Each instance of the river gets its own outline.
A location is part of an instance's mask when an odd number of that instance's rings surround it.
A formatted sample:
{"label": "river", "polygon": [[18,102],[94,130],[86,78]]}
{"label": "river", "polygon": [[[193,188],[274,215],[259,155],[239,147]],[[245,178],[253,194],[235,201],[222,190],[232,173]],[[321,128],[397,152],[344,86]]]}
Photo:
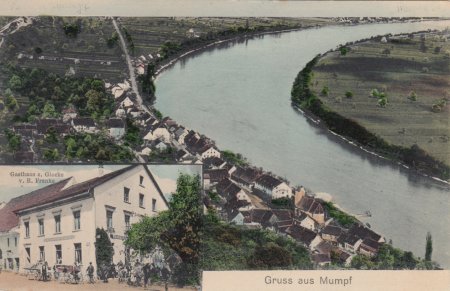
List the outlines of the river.
{"label": "river", "polygon": [[433,258],[445,268],[450,268],[450,212],[450,188],[435,183],[429,179],[422,178],[392,163],[368,154],[332,135],[328,131],[316,126],[290,106],[290,93],[292,84],[297,74],[314,56],[347,42],[389,33],[404,33],[430,29],[450,27],[450,21],[410,23],[371,24],[352,26],[332,26],[257,37],[243,41],[223,43],[204,51],[195,53],[181,60],[160,75],[156,81],[157,93],[156,108],[186,126],[202,133],[216,141],[219,148],[241,153],[252,163],[287,179],[294,185],[302,185],[316,192],[326,192],[333,195],[334,202],[350,213],[358,214],[370,210],[373,216],[362,220],[371,224],[373,229],[393,241],[394,246],[413,251],[418,257],[423,257],[425,252],[425,239],[427,231],[431,232],[433,239]]}

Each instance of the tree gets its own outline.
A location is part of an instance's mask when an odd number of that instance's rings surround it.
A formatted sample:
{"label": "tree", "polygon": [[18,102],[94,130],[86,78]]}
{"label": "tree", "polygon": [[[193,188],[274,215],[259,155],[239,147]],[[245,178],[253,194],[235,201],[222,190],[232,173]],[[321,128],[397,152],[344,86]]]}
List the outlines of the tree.
{"label": "tree", "polygon": [[49,143],[54,144],[58,142],[58,134],[56,130],[53,126],[52,126],[47,129],[47,131],[45,137],[46,142]]}
{"label": "tree", "polygon": [[197,263],[199,258],[199,247],[200,241],[199,234],[202,225],[200,195],[201,188],[199,176],[192,176],[185,174],[180,174],[177,180],[177,189],[168,203],[168,210],[160,212],[157,216],[151,217],[144,217],[141,222],[133,225],[128,233],[128,237],[125,243],[132,248],[148,254],[157,246],[162,247],[166,252],[175,251],[180,257],[184,263],[193,264]]}
{"label": "tree", "polygon": [[340,46],[342,47],[339,47],[340,54],[343,56],[345,56],[348,52],[349,50],[350,49],[344,46]]}
{"label": "tree", "polygon": [[87,107],[86,105],[87,110],[91,113],[100,111],[102,103],[103,98],[103,94],[101,92],[91,89],[86,93],[87,101]]}
{"label": "tree", "polygon": [[8,129],[7,129],[4,131],[8,141],[8,145],[11,151],[12,150],[14,152],[20,149],[21,141],[21,136],[15,133]]}
{"label": "tree", "polygon": [[425,261],[431,261],[432,253],[433,249],[432,242],[432,237],[430,232],[428,232],[426,236],[426,248],[425,257]]}
{"label": "tree", "polygon": [[64,33],[69,37],[75,38],[80,31],[80,28],[78,24],[72,23],[74,24],[66,23],[65,23],[63,27]]}
{"label": "tree", "polygon": [[413,253],[409,251],[405,251],[407,252],[404,252],[402,260],[405,267],[412,270],[416,268],[417,262],[417,261],[414,257]]}
{"label": "tree", "polygon": [[97,228],[96,231],[96,238],[95,249],[96,253],[97,273],[100,268],[100,266],[107,266],[111,264],[113,259],[114,251],[112,244],[106,231],[102,228]]}
{"label": "tree", "polygon": [[58,114],[56,111],[54,104],[48,101],[48,102],[45,103],[43,110],[42,117],[45,118],[53,118],[58,116]]}
{"label": "tree", "polygon": [[58,149],[54,148],[55,149],[45,149],[43,155],[45,160],[50,161],[54,161],[58,160],[60,156],[59,153]]}
{"label": "tree", "polygon": [[387,98],[384,93],[380,93],[380,97],[378,99],[378,105],[381,107],[387,107],[385,106],[389,103],[388,102]]}
{"label": "tree", "polygon": [[19,106],[16,98],[15,98],[11,95],[7,95],[5,99],[5,105],[8,109],[8,110],[13,112],[17,110]]}
{"label": "tree", "polygon": [[328,86],[324,86],[321,92],[322,95],[325,96],[329,96],[329,88]]}
{"label": "tree", "polygon": [[352,98],[353,96],[353,92],[349,91],[348,90],[345,94],[346,97],[348,98]]}
{"label": "tree", "polygon": [[10,79],[9,82],[9,87],[14,90],[20,90],[22,88],[23,84],[22,80],[18,75],[14,74]]}

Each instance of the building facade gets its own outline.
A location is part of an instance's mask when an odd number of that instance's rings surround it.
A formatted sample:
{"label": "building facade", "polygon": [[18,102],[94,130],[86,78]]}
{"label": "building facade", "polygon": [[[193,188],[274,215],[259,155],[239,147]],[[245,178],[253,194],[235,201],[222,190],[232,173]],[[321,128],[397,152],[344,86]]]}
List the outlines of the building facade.
{"label": "building facade", "polygon": [[20,263],[18,250],[19,238],[19,234],[16,227],[12,229],[4,232],[0,232],[0,267],[2,270],[15,271],[19,271]]}
{"label": "building facade", "polygon": [[50,188],[48,193],[44,193],[40,203],[20,209],[14,212],[19,216],[19,228],[20,242],[18,247],[21,267],[33,264],[40,260],[47,261],[49,265],[62,264],[72,265],[76,262],[87,267],[90,261],[95,265],[95,254],[96,228],[105,229],[114,247],[113,263],[124,262],[129,251],[124,244],[127,231],[133,223],[139,222],[143,216],[154,216],[159,212],[167,209],[167,202],[156,181],[148,168],[144,165],[135,165],[80,183],[75,183],[69,178],[61,189],[54,191]]}

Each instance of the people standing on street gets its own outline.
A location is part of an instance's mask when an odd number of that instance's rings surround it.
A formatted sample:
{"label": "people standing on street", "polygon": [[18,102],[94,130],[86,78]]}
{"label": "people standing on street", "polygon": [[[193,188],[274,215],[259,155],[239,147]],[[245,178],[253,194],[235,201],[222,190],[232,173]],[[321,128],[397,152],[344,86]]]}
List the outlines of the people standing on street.
{"label": "people standing on street", "polygon": [[89,277],[89,283],[94,283],[94,277],[93,279],[94,273],[94,268],[92,264],[92,262],[90,262],[88,267],[87,270],[86,270]]}
{"label": "people standing on street", "polygon": [[44,282],[47,281],[47,275],[48,263],[46,262],[45,261],[41,268],[42,279]]}

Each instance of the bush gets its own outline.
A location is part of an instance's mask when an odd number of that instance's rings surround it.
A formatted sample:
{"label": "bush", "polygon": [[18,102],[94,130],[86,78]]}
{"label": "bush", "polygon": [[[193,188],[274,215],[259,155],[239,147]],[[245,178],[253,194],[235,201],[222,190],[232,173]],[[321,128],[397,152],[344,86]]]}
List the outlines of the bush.
{"label": "bush", "polygon": [[353,92],[349,91],[348,90],[345,94],[346,97],[348,98],[352,98],[353,96]]}
{"label": "bush", "polygon": [[330,202],[324,202],[323,205],[326,210],[327,211],[329,216],[333,218],[344,227],[348,228],[358,220],[355,217],[348,214],[342,211],[337,208]]}
{"label": "bush", "polygon": [[253,254],[247,261],[249,266],[256,269],[270,269],[288,267],[292,264],[292,257],[290,253],[285,249],[281,247],[274,243],[270,243],[264,246],[258,246],[255,250]]}
{"label": "bush", "polygon": [[78,33],[80,32],[80,28],[78,24],[73,24],[65,23],[63,26],[64,34],[65,32],[66,36],[74,38],[77,37]]}
{"label": "bush", "polygon": [[412,101],[416,101],[417,99],[417,95],[415,91],[411,91],[409,94],[408,99]]}
{"label": "bush", "polygon": [[339,48],[340,53],[343,57],[344,56],[348,53],[350,49],[348,47],[342,46],[340,47]]}

